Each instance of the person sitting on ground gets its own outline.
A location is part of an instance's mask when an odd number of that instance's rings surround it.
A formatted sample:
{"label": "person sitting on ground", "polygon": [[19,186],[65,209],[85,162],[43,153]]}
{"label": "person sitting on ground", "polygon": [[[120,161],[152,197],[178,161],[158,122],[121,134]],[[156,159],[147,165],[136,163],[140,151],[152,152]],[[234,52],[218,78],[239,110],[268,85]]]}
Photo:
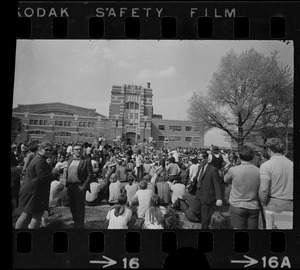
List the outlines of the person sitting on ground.
{"label": "person sitting on ground", "polygon": [[184,164],[180,164],[179,166],[181,170],[180,174],[181,180],[181,181],[185,186],[188,182],[189,177],[187,168]]}
{"label": "person sitting on ground", "polygon": [[152,190],[154,194],[156,193],[155,188],[155,183],[153,182],[151,182],[151,175],[149,174],[148,174],[144,175],[144,176],[142,180],[148,181],[147,182],[147,188]]}
{"label": "person sitting on ground", "polygon": [[165,171],[161,173],[158,181],[156,184],[157,191],[158,195],[159,196],[161,200],[161,204],[164,205],[168,205],[170,202],[170,187],[168,183],[167,182],[167,178],[166,173]]}
{"label": "person sitting on ground", "polygon": [[108,201],[110,205],[118,203],[118,198],[121,193],[121,184],[119,180],[117,179],[117,175],[114,173],[113,173],[110,178],[110,182],[111,182],[109,186],[109,199]]}
{"label": "person sitting on ground", "polygon": [[172,192],[171,199],[172,204],[176,203],[175,202],[178,198],[182,198],[182,195],[184,195],[186,190],[185,185],[181,183],[181,178],[180,176],[176,176],[173,183],[172,184],[170,188],[171,192]]}
{"label": "person sitting on ground", "polygon": [[118,164],[116,168],[116,173],[118,173],[120,182],[126,182],[127,178],[126,165],[125,161],[121,160],[120,161],[119,159]]}
{"label": "person sitting on ground", "polygon": [[164,217],[163,221],[163,225],[164,229],[180,229],[181,227],[180,223],[180,219],[179,215],[175,211],[171,209],[167,209],[167,212]]}
{"label": "person sitting on ground", "polygon": [[102,191],[105,184],[104,181],[98,182],[99,181],[94,181],[90,183],[90,192],[87,191],[86,194],[85,205],[88,206],[93,206],[100,205],[101,203],[101,197],[100,195],[101,189]]}
{"label": "person sitting on ground", "polygon": [[130,202],[134,196],[136,192],[139,188],[139,186],[136,178],[135,178],[131,173],[129,177],[128,175],[128,179],[129,183],[125,185],[125,188],[124,188],[128,198],[128,202]]}
{"label": "person sitting on ground", "polygon": [[171,162],[167,165],[166,169],[169,176],[169,181],[172,182],[175,178],[176,176],[180,174],[181,170],[178,165],[179,164],[175,163],[175,158],[173,157],[171,157],[169,161]]}
{"label": "person sitting on ground", "polygon": [[200,214],[198,209],[201,209],[201,203],[199,200],[195,200],[195,195],[193,195],[188,192],[186,192],[186,193],[182,195],[182,198],[178,198],[174,203],[172,207],[175,209],[183,212],[188,221],[196,223],[201,223],[201,211]]}
{"label": "person sitting on ground", "polygon": [[166,208],[160,205],[160,199],[158,195],[156,194],[154,194],[151,198],[150,202],[150,206],[146,213],[145,214],[145,221],[143,225],[143,228],[146,229],[163,229],[163,222],[164,216],[166,213]]}
{"label": "person sitting on ground", "polygon": [[230,220],[230,215],[226,215],[219,211],[214,211],[214,212],[211,217],[209,227],[209,229],[231,229]]}
{"label": "person sitting on ground", "polygon": [[118,204],[114,205],[111,210],[107,213],[106,219],[107,219],[109,223],[107,229],[127,229],[130,227],[129,223],[132,217],[132,212],[126,205],[127,199],[127,195],[123,193],[118,195]]}
{"label": "person sitting on ground", "polygon": [[148,185],[147,181],[143,180],[138,184],[140,185],[140,189],[136,192],[134,196],[130,202],[130,205],[137,203],[138,203],[137,212],[138,218],[145,218],[145,214],[148,209],[149,209],[150,205],[150,201],[152,196],[153,196],[153,192],[151,189],[147,189],[147,185]]}

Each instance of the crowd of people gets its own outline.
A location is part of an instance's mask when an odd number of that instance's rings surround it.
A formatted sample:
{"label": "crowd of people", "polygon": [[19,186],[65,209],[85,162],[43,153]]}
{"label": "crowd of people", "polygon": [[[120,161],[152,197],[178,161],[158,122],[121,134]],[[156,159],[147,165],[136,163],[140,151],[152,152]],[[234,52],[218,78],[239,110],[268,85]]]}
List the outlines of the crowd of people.
{"label": "crowd of people", "polygon": [[[240,147],[238,151],[224,149],[214,146],[208,149],[200,149],[188,147],[163,147],[159,149],[149,148],[139,145],[130,146],[110,145],[100,141],[94,144],[78,142],[62,143],[54,143],[49,141],[37,142],[27,142],[11,145],[11,186],[12,210],[19,209],[21,213],[15,225],[15,229],[38,228],[45,225],[45,215],[51,214],[51,208],[59,205],[70,208],[75,228],[84,228],[86,206],[111,205],[102,228],[113,229],[179,229],[180,225],[178,212],[182,212],[188,221],[201,224],[201,229],[265,229],[264,210],[293,212],[293,162],[284,156],[284,143],[279,138],[271,138],[266,141],[264,152],[258,152],[247,146]],[[228,206],[229,211],[223,211],[223,206]]]}

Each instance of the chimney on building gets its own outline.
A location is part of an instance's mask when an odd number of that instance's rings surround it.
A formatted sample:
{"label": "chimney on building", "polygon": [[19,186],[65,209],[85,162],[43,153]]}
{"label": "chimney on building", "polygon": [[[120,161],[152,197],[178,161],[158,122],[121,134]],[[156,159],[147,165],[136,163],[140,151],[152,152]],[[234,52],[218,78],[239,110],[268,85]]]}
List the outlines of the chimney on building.
{"label": "chimney on building", "polygon": [[150,88],[150,83],[148,81],[147,86],[147,88]]}

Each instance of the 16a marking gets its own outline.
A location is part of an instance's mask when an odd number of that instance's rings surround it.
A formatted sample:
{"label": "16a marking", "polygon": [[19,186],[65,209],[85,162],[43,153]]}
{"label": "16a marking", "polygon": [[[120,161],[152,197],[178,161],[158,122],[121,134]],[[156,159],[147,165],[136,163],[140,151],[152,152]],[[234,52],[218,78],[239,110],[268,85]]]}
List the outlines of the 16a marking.
{"label": "16a marking", "polygon": [[291,268],[291,266],[289,258],[287,256],[283,257],[280,267],[279,264],[278,258],[277,256],[273,256],[268,259],[267,258],[265,255],[264,257],[262,257],[263,264],[263,268],[266,268],[268,266],[271,268],[278,268],[278,267],[282,268],[284,267]]}

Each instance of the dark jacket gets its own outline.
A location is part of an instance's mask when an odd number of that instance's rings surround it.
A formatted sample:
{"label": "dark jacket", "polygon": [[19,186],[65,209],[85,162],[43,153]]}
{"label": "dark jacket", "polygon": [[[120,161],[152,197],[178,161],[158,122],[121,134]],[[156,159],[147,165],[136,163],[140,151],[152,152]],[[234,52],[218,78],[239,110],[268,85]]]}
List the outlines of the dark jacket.
{"label": "dark jacket", "polygon": [[[209,164],[207,164],[207,166],[201,178],[201,179],[198,180],[197,185],[197,190],[195,195],[199,197],[201,201],[202,204],[213,204],[217,199],[221,199],[221,183],[220,183],[218,170],[213,166]],[[202,166],[199,166],[198,172],[197,173],[195,177],[197,179],[200,172],[201,172]],[[199,183],[200,180],[200,185]]]}
{"label": "dark jacket", "polygon": [[[93,171],[91,162],[90,158],[85,157],[81,157],[79,163],[77,171],[78,177],[80,181],[80,183],[84,188],[90,192],[90,184],[92,180],[93,176]],[[74,158],[73,157],[68,160],[68,164],[66,169],[65,170],[65,179],[67,180],[68,178],[68,169],[70,165]],[[67,182],[66,183],[66,187],[67,187],[69,183]]]}
{"label": "dark jacket", "polygon": [[57,177],[52,172],[51,166],[46,162],[45,158],[37,154],[30,163],[28,167],[20,189],[20,194],[19,198],[20,202],[19,206],[22,211],[29,214],[36,214],[46,210],[49,208],[49,202],[50,190],[51,182]]}

